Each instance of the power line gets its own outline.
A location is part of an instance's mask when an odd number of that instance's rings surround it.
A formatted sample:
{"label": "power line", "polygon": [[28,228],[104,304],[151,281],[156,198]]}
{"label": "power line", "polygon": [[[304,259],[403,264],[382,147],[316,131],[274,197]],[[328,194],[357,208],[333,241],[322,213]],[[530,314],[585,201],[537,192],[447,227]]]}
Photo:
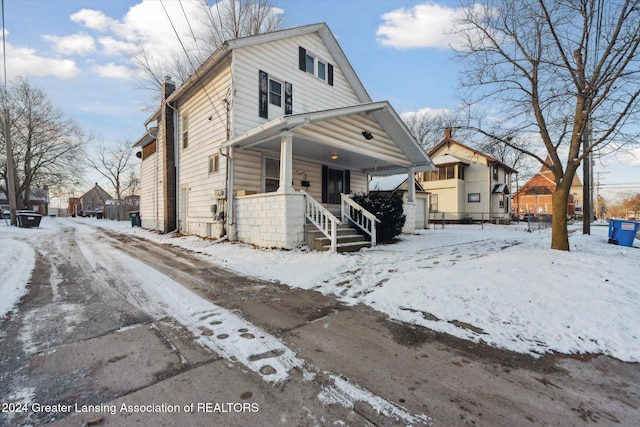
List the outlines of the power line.
{"label": "power line", "polygon": [[[198,71],[193,62],[174,24],[164,4],[163,0],[160,0],[160,3],[180,44],[193,71],[197,81],[201,86],[215,113],[220,121],[223,125],[225,124],[224,120],[221,116],[219,111],[216,107],[214,102],[211,97],[201,78],[198,73]],[[217,91],[214,86],[214,91],[218,101],[222,103],[223,101],[220,97]],[[191,28],[190,22],[185,14],[189,28]],[[182,8],[182,2],[180,0],[180,4]]]}

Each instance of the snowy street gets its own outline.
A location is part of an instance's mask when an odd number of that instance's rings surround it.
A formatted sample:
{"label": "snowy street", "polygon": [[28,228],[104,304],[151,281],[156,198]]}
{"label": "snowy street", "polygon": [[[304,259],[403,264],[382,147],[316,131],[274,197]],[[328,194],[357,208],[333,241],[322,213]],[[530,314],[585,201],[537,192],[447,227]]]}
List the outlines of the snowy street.
{"label": "snowy street", "polygon": [[77,425],[100,419],[101,425],[367,425],[447,425],[473,423],[484,425],[577,425],[590,422],[631,424],[640,417],[640,319],[637,315],[640,293],[631,278],[640,276],[640,250],[606,244],[606,227],[594,227],[593,236],[572,235],[572,252],[568,254],[547,250],[549,234],[544,230],[527,233],[517,227],[493,226],[424,230],[399,242],[348,255],[254,249],[245,245],[160,235],[112,221],[74,218],[44,218],[40,228],[28,230],[1,225],[0,397],[2,425]]}

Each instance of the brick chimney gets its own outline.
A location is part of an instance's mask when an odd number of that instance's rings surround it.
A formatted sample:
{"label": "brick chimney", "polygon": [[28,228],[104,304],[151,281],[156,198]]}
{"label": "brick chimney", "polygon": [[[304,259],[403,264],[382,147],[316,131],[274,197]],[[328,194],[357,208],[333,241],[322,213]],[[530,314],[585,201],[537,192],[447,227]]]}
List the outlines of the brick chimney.
{"label": "brick chimney", "polygon": [[165,76],[164,80],[162,84],[162,99],[164,100],[166,99],[175,91],[176,87],[170,76]]}
{"label": "brick chimney", "polygon": [[174,133],[175,127],[173,110],[165,100],[177,89],[175,83],[167,75],[162,84],[162,101],[161,118],[159,124],[163,131],[164,155],[163,185],[164,207],[164,222],[163,233],[171,232],[177,229],[177,213],[176,174],[175,151],[175,140]]}
{"label": "brick chimney", "polygon": [[451,128],[447,127],[445,129],[445,139],[451,139]]}

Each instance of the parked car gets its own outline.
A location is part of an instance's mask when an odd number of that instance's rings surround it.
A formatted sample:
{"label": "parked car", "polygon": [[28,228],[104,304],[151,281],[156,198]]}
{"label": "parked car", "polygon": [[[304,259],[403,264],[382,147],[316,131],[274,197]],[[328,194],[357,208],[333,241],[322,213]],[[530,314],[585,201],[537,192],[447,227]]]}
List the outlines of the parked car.
{"label": "parked car", "polygon": [[10,218],[10,206],[8,205],[1,205],[0,208],[1,208],[2,216],[3,219],[7,219]]}
{"label": "parked car", "polygon": [[522,221],[529,222],[534,222],[538,221],[538,217],[533,213],[526,213],[522,215],[521,220]]}

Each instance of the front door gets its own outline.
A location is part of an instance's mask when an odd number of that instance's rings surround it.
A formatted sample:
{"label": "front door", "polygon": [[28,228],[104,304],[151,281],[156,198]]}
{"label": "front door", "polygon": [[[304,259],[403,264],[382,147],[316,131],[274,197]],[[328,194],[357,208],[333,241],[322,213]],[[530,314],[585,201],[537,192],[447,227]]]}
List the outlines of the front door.
{"label": "front door", "polygon": [[331,204],[341,204],[341,193],[349,193],[350,189],[350,171],[333,169],[323,165],[322,170],[322,179],[323,183],[322,188],[322,203]]}

